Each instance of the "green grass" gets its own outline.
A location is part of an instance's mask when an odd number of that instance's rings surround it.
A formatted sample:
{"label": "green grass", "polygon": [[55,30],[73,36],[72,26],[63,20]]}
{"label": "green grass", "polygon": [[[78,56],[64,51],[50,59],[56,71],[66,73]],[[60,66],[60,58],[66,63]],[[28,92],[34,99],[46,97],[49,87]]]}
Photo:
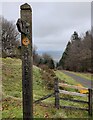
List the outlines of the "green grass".
{"label": "green grass", "polygon": [[4,118],[16,118],[14,117],[18,118],[22,118],[22,101],[17,99],[15,99],[11,97],[8,96],[7,98],[6,96],[2,103],[2,111],[3,109],[2,116]]}
{"label": "green grass", "polygon": [[2,77],[2,82],[3,88],[2,86],[3,92],[7,95],[8,95],[16,97],[22,97],[22,91],[21,93],[22,89],[22,87],[21,80],[22,82],[22,77],[21,72],[22,74],[21,65],[21,60],[8,58],[7,59],[3,59],[2,66],[2,74],[3,72]]}
{"label": "green grass", "polygon": [[77,82],[69,76],[63,73],[62,71],[58,70],[56,71],[55,72],[56,76],[58,77],[60,82],[63,81],[66,83],[73,85],[79,84]]}
{"label": "green grass", "polygon": [[[5,59],[1,59],[3,60],[2,63],[2,83],[3,87],[1,88],[3,89],[2,92],[3,96],[2,107],[3,108],[2,115],[3,118],[22,118],[23,114],[22,116],[22,77],[21,72],[22,74],[21,65],[22,64],[20,59],[15,59],[7,58]],[[52,118],[84,118],[84,117],[88,118],[88,116],[87,112],[79,111],[67,110],[63,109],[59,109],[59,110],[54,107],[54,103],[55,101],[54,96],[43,101],[39,104],[34,104],[34,118],[47,118],[45,117]],[[43,96],[49,94],[53,92],[53,90],[48,90],[43,83],[41,71],[41,69],[35,66],[33,66],[33,94],[34,100],[37,100]],[[69,84],[77,84],[75,81],[75,80],[61,72],[62,71],[56,71],[56,76],[60,79],[62,79],[59,81],[63,81],[62,80]],[[76,105],[80,107],[88,107],[85,105],[79,104],[67,101],[67,102],[62,100],[60,103],[62,105]],[[73,99],[77,99],[88,100],[85,98],[71,96],[62,95],[62,97],[69,97]]]}

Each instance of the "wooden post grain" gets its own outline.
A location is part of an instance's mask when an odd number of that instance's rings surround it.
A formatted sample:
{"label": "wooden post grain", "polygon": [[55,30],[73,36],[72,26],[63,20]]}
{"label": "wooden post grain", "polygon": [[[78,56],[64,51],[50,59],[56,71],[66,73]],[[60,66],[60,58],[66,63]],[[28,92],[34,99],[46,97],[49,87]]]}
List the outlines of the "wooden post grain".
{"label": "wooden post grain", "polygon": [[54,86],[55,96],[55,106],[58,110],[59,109],[59,105],[60,107],[59,102],[59,95],[58,82],[58,78],[55,78],[54,82]]}

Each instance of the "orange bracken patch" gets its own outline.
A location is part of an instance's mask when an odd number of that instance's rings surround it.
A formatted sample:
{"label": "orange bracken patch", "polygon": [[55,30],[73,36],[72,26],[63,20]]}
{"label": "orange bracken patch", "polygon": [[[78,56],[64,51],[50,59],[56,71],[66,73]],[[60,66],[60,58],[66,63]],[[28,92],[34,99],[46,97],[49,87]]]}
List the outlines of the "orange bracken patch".
{"label": "orange bracken patch", "polygon": [[[88,92],[88,90],[84,89],[79,90],[79,92],[83,94],[89,93]],[[82,87],[84,87],[80,84],[77,84],[77,86]]]}

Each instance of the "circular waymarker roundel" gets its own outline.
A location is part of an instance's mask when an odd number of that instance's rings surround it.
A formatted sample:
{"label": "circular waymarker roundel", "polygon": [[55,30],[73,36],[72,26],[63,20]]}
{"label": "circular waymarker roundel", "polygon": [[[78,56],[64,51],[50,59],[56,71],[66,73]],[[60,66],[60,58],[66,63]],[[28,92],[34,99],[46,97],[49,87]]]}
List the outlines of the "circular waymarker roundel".
{"label": "circular waymarker roundel", "polygon": [[26,37],[22,40],[23,45],[28,46],[26,45],[30,44],[30,40]]}

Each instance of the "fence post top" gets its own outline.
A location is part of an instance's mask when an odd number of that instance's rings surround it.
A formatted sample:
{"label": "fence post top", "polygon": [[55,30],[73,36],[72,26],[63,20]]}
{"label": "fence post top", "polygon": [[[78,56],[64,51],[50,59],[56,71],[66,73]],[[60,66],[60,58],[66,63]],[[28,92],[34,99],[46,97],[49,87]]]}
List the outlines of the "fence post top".
{"label": "fence post top", "polygon": [[21,11],[22,10],[31,10],[32,12],[31,6],[27,3],[26,3],[20,6]]}

